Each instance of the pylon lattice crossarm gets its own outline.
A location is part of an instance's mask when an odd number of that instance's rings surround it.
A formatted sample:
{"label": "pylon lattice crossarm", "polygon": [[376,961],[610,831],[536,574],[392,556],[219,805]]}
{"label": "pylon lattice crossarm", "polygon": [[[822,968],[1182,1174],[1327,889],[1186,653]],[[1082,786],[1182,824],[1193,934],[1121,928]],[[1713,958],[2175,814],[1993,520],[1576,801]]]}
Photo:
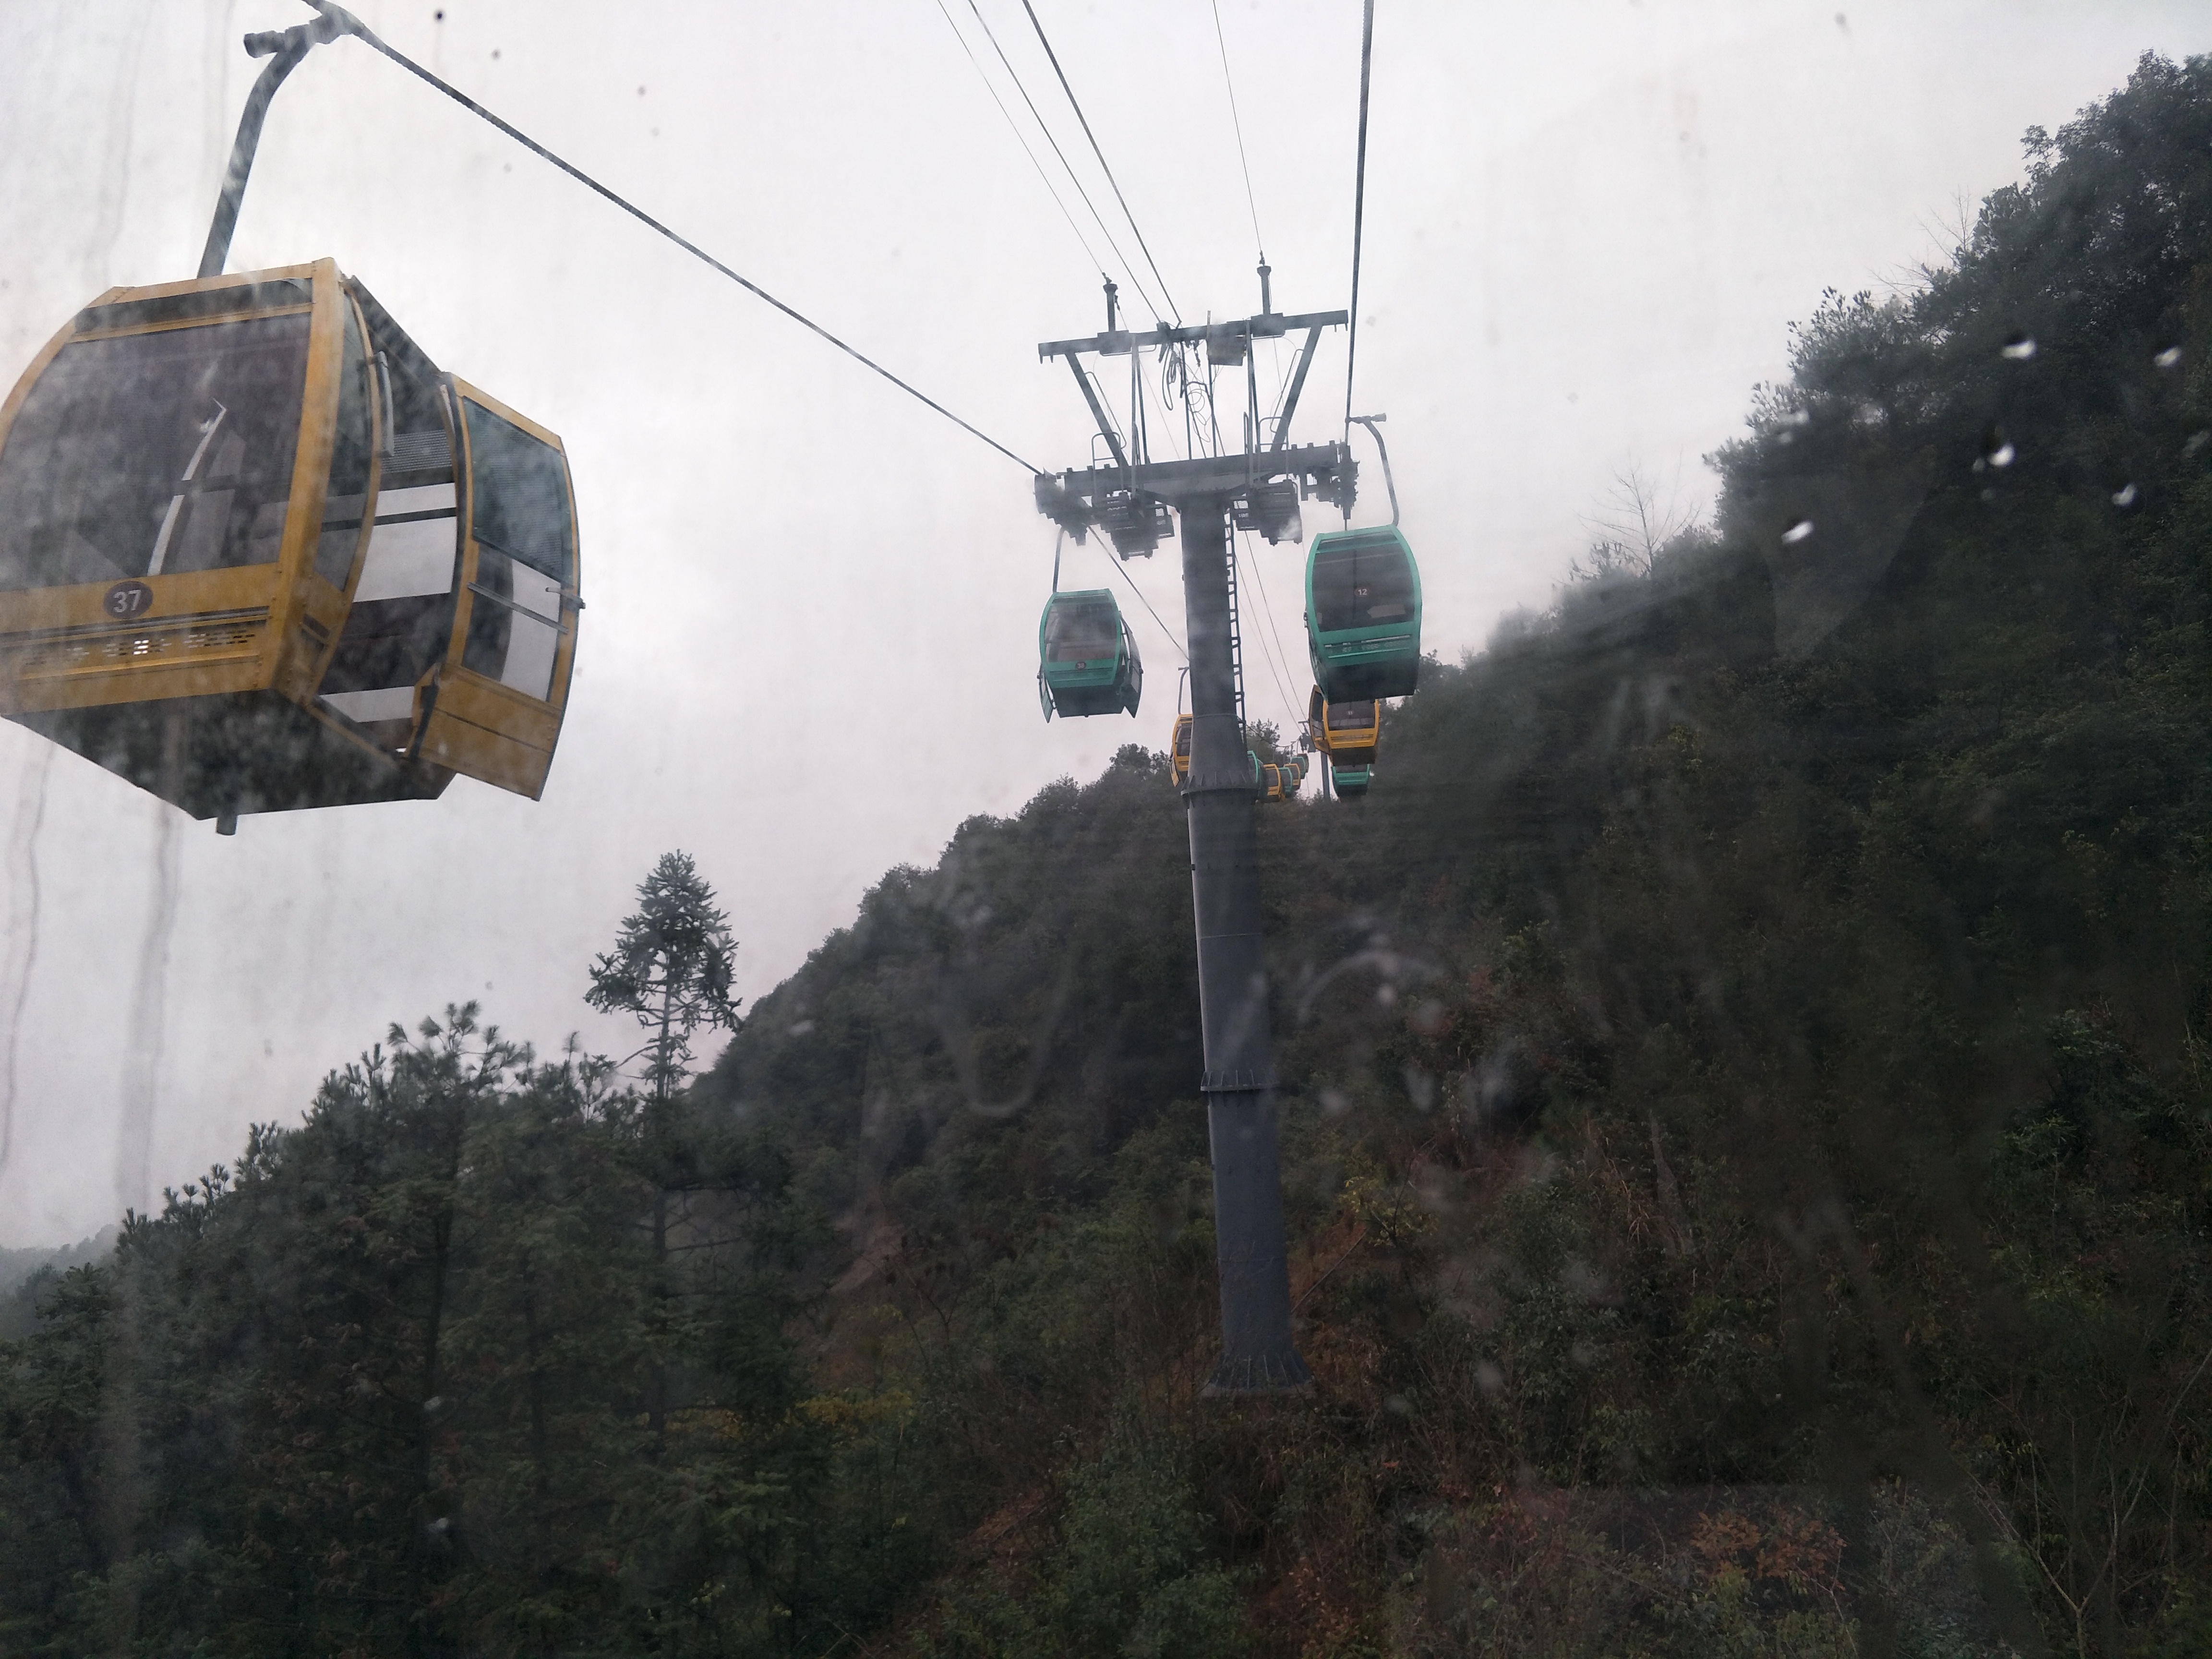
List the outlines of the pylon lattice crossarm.
{"label": "pylon lattice crossarm", "polygon": [[1177,509],[1225,503],[1257,485],[1286,478],[1298,483],[1306,495],[1339,505],[1349,502],[1356,488],[1358,467],[1346,445],[1331,443],[1262,452],[1139,464],[1133,468],[1106,465],[1036,475],[1036,498],[1039,511],[1078,535],[1100,524],[1107,495],[1133,490],[1164,501]]}
{"label": "pylon lattice crossarm", "polygon": [[1038,346],[1040,359],[1078,356],[1087,352],[1107,356],[1123,356],[1133,348],[1158,348],[1177,343],[1219,343],[1238,337],[1252,339],[1279,337],[1292,331],[1347,325],[1349,313],[1341,311],[1298,314],[1266,313],[1237,321],[1175,326],[1164,324],[1152,331],[1115,331],[1091,337],[1042,343]]}

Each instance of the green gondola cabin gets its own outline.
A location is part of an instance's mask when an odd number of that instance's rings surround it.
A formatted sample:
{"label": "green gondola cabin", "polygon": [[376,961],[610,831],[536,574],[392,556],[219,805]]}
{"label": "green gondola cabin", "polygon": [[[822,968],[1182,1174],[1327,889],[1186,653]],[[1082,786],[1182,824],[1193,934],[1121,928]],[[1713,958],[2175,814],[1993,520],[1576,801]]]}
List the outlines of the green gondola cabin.
{"label": "green gondola cabin", "polygon": [[1421,589],[1417,565],[1407,540],[1394,526],[1319,534],[1310,549],[1306,576],[1306,610],[1310,659],[1321,691],[1332,702],[1408,696],[1416,690],[1420,662]]}
{"label": "green gondola cabin", "polygon": [[1089,590],[1053,593],[1043,611],[1039,623],[1039,694],[1046,718],[1085,716],[1125,712],[1134,717],[1141,697],[1142,668],[1136,646],[1111,591]]}

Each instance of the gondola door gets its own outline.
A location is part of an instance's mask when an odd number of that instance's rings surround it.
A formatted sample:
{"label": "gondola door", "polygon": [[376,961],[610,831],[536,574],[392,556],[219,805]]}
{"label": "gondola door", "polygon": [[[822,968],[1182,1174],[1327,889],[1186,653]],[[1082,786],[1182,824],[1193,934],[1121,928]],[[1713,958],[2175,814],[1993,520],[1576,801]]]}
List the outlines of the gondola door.
{"label": "gondola door", "polygon": [[559,733],[572,670],[579,609],[577,535],[571,482],[559,437],[457,379],[451,379],[460,460],[462,525],[459,590],[447,658],[437,676],[417,750],[422,759],[535,799],[541,794]]}

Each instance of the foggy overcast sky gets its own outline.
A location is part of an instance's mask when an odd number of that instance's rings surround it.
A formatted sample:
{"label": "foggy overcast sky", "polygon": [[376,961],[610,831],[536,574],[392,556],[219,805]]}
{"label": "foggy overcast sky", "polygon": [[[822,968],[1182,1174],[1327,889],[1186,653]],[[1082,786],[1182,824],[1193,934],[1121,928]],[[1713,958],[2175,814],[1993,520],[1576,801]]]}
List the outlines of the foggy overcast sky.
{"label": "foggy overcast sky", "polygon": [[[1141,716],[1044,724],[1034,696],[1035,632],[1054,548],[1024,473],[351,40],[315,51],[276,100],[231,254],[233,270],[335,257],[441,363],[563,435],[578,489],[586,612],[565,732],[540,804],[458,779],[441,800],[246,818],[230,840],[13,725],[0,724],[0,1045],[12,1045],[14,1155],[0,1176],[0,1245],[75,1239],[238,1151],[249,1121],[297,1120],[322,1075],[402,1023],[472,996],[509,1035],[621,1053],[629,1034],[582,1007],[586,971],[661,851],[689,850],[730,910],[748,1000],[790,973],[889,866],[931,862],[964,817],[1011,811],[1055,776],[1093,776],[1122,742],[1162,747],[1174,707],[1176,648],[1134,613],[1151,681]],[[1547,603],[1616,470],[1635,463],[1700,504],[1712,485],[1698,459],[1739,431],[1753,384],[1786,374],[1786,329],[1829,288],[1881,289],[1941,253],[1941,224],[2021,171],[2019,138],[2121,85],[2140,52],[2206,50],[2202,4],[1449,3],[1380,0],[1356,412],[1385,411],[1407,531],[1422,559],[1430,648],[1478,650],[1502,612]],[[1099,281],[932,0],[612,5],[503,0],[360,1],[356,12],[388,40],[1041,466],[1077,465],[1089,452],[1083,405],[1034,345],[1101,325]],[[101,289],[191,276],[251,77],[239,35],[309,15],[285,0],[0,0],[0,387]],[[1186,320],[1256,310],[1255,253],[1206,4],[1035,1]],[[1346,303],[1357,92],[1358,1],[1221,0],[1278,307],[1322,310]],[[1072,159],[1087,158],[1017,0],[978,0]],[[1302,697],[1297,552],[1260,546],[1259,570]],[[1295,436],[1325,441],[1343,414],[1342,333],[1317,360]],[[1130,573],[1180,635],[1179,561],[1167,547]],[[1247,600],[1251,712],[1287,720],[1257,634],[1266,613]],[[1066,551],[1063,586],[1113,583],[1097,542]],[[1387,516],[1380,471],[1363,434],[1363,523]],[[945,0],[988,64],[966,0]]]}

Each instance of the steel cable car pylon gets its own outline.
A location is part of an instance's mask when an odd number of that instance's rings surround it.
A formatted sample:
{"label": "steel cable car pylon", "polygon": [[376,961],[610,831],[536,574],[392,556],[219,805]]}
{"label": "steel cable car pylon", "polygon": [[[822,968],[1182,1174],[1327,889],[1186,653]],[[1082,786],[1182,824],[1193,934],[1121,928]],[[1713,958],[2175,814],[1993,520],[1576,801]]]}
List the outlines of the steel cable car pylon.
{"label": "steel cable car pylon", "polygon": [[[1344,443],[1290,447],[1286,438],[1321,331],[1347,322],[1345,311],[1291,317],[1275,313],[1264,294],[1262,314],[1235,321],[1133,332],[1111,314],[1103,335],[1041,344],[1041,358],[1066,357],[1114,455],[1111,462],[1035,478],[1038,509],[1082,541],[1094,528],[1127,544],[1133,507],[1148,529],[1151,503],[1173,508],[1180,519],[1190,696],[1187,771],[1177,766],[1187,817],[1205,1054],[1200,1089],[1208,1105],[1222,1320],[1222,1355],[1207,1386],[1212,1395],[1278,1392],[1310,1387],[1311,1376],[1293,1341],[1255,817],[1260,778],[1239,718],[1231,593],[1230,526],[1232,515],[1274,543],[1295,536],[1300,494],[1348,507],[1355,489],[1356,466]],[[1245,453],[1154,463],[1119,446],[1077,358],[1203,344],[1212,362],[1248,363],[1253,340],[1279,337],[1295,329],[1307,331],[1273,437],[1265,447],[1249,432]]]}

